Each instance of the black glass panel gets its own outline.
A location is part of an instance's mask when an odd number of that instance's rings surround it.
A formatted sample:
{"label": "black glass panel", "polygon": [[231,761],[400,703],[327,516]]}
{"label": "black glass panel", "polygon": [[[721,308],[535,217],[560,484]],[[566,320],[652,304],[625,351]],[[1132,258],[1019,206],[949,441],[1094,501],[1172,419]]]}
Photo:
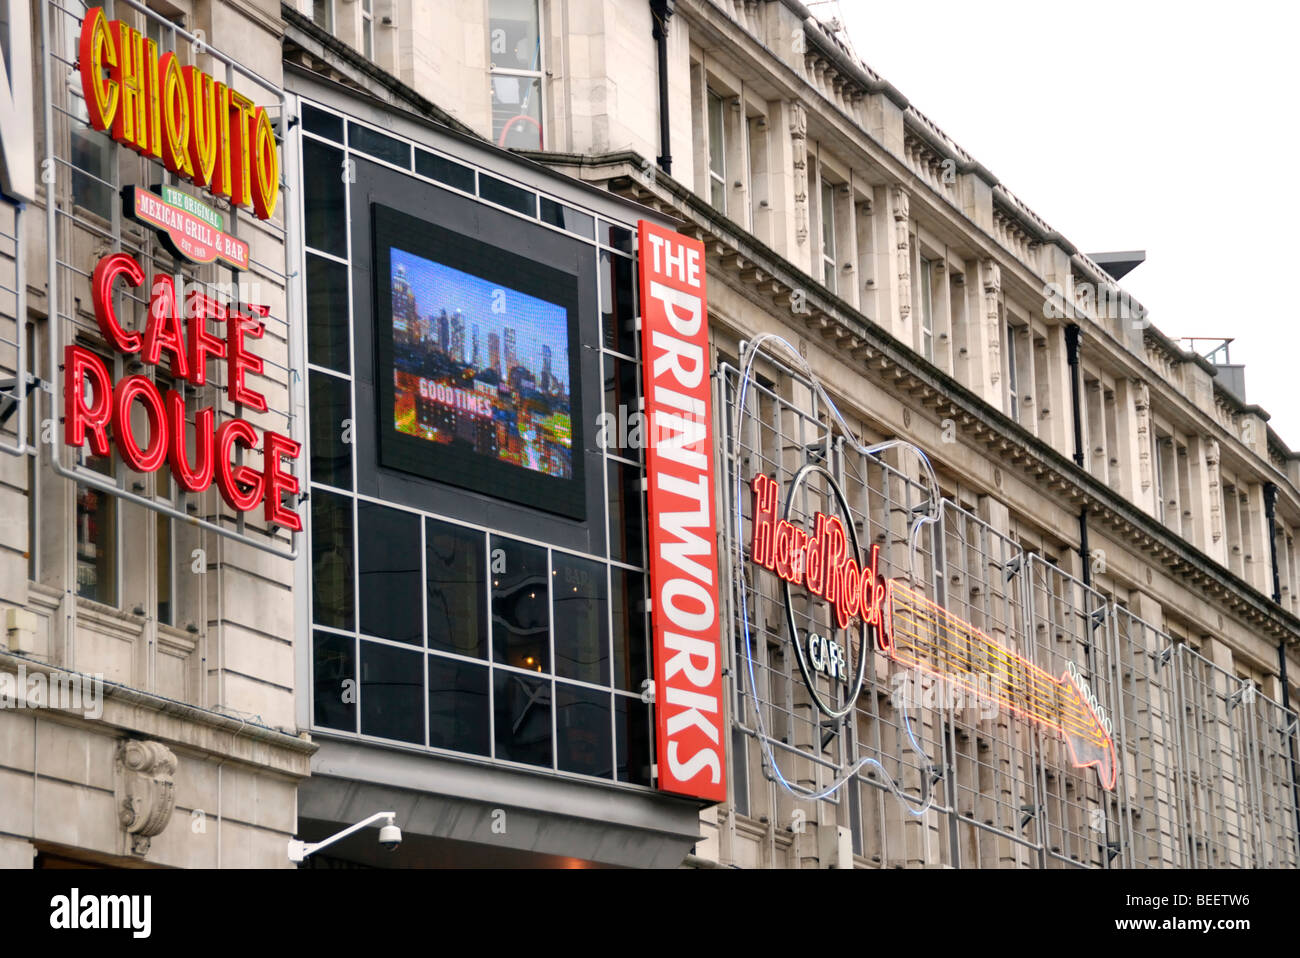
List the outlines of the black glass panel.
{"label": "black glass panel", "polygon": [[601,220],[600,225],[599,241],[603,244],[624,253],[632,254],[634,250],[634,233],[630,230]]}
{"label": "black glass panel", "polygon": [[475,193],[474,169],[451,160],[417,148],[415,152],[415,168],[418,173],[468,193]]}
{"label": "black glass panel", "polygon": [[632,261],[601,250],[599,274],[603,333],[606,347],[631,356],[638,355],[637,349],[635,275]]}
{"label": "black glass panel", "polygon": [[619,781],[647,786],[651,785],[651,765],[653,761],[653,752],[651,736],[652,722],[652,707],[638,699],[614,695],[617,768],[617,777]]}
{"label": "black glass panel", "polygon": [[307,131],[317,135],[341,142],[342,138],[343,122],[341,117],[318,109],[308,104],[303,104],[302,115],[303,128]]}
{"label": "black glass panel", "polygon": [[612,568],[612,590],[614,687],[640,693],[644,681],[649,677],[649,646],[643,593],[645,578],[642,573]]}
{"label": "black glass panel", "polygon": [[613,559],[640,566],[643,562],[642,500],[644,495],[641,488],[642,471],[640,467],[609,460],[607,464],[609,505],[608,510],[610,553]]}
{"label": "black glass panel", "polygon": [[353,559],[354,553],[353,540],[352,499],[313,487],[310,498],[312,533],[313,588],[312,593],[313,621],[318,624],[349,631],[354,628]]}
{"label": "black glass panel", "polygon": [[348,128],[349,144],[352,149],[364,152],[390,163],[409,169],[411,162],[409,145],[395,138],[349,121]]}
{"label": "black glass panel", "polygon": [[310,363],[345,373],[350,372],[348,278],[346,265],[308,253],[306,262],[307,288],[308,355]]}
{"label": "black glass panel", "polygon": [[609,681],[606,565],[555,551],[553,555],[552,589],[553,593],[555,668],[556,675],[606,686]]}
{"label": "black glass panel", "polygon": [[535,671],[549,671],[549,607],[547,558],[545,549],[494,535],[491,539],[489,562],[492,581],[493,660]]}
{"label": "black glass panel", "polygon": [[483,533],[432,520],[426,520],[426,539],[428,643],[430,648],[481,658],[487,657],[487,639],[485,537]]}
{"label": "black glass panel", "polygon": [[494,670],[494,733],[496,758],[547,767],[551,766],[552,753],[550,700],[551,696],[550,680],[528,676],[506,670]]}
{"label": "black glass panel", "polygon": [[543,222],[560,227],[570,232],[588,239],[594,238],[594,218],[590,215],[545,197],[540,197],[540,218]]}
{"label": "black glass panel", "polygon": [[361,641],[361,734],[424,744],[424,700],[421,652],[371,642]]}
{"label": "black glass panel", "polygon": [[431,655],[428,664],[429,746],[482,755],[490,754],[488,667]]}
{"label": "black glass panel", "polygon": [[305,235],[308,246],[339,256],[346,256],[345,171],[342,151],[305,138],[302,142],[305,216]]}
{"label": "black glass panel", "polygon": [[[731,734],[731,744],[734,772],[732,779],[733,784],[734,804],[738,814],[749,815],[749,794],[747,768],[748,768],[747,755],[749,736],[739,728],[733,728]],[[857,790],[857,780],[851,780],[846,791],[850,793],[850,806],[852,807],[852,798]]]}
{"label": "black glass panel", "polygon": [[611,745],[610,692],[556,683],[556,763],[559,770],[601,777],[612,778],[613,755]]}
{"label": "black glass panel", "polygon": [[366,634],[422,645],[423,625],[419,518],[413,514],[364,502],[358,502],[360,629]]}
{"label": "black glass panel", "polygon": [[357,682],[354,637],[316,631],[313,640],[313,720],[315,725],[355,732],[357,731]]}
{"label": "black glass panel", "polygon": [[529,216],[536,216],[536,194],[509,183],[480,172],[479,181],[479,195],[484,199]]}
{"label": "black glass panel", "polygon": [[351,399],[349,382],[324,373],[312,371],[309,375],[310,410],[311,480],[347,490],[351,488],[351,445],[344,442],[344,429],[351,429]]}
{"label": "black glass panel", "polygon": [[641,462],[642,451],[648,441],[648,429],[645,415],[638,407],[640,369],[635,363],[606,354],[604,360],[605,413],[596,439],[599,449]]}

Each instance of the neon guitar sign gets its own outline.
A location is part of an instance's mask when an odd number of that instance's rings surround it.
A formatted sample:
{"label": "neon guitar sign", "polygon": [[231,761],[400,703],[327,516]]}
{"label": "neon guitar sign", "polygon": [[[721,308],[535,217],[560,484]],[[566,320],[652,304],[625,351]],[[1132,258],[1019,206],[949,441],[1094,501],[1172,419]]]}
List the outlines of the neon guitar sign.
{"label": "neon guitar sign", "polygon": [[[777,516],[778,483],[767,475],[757,475],[749,482],[753,498],[750,561],[773,572],[783,583],[788,626],[801,670],[813,701],[828,718],[838,719],[850,712],[862,686],[869,629],[876,649],[900,664],[933,673],[976,695],[987,695],[1019,717],[1059,734],[1065,741],[1073,768],[1094,768],[1102,788],[1113,790],[1118,769],[1110,724],[1092,691],[1072,663],[1059,679],[922,595],[904,580],[883,578],[879,569],[879,546],[872,545],[869,560],[863,563],[854,524],[819,511],[812,515],[810,531],[789,519],[795,493],[811,474],[821,474],[842,514],[849,516],[848,502],[828,471],[810,464],[799,471],[788,490],[783,518]],[[849,686],[838,708],[825,700],[818,689],[794,618],[791,587],[800,587],[828,603],[841,630],[858,622],[856,667],[847,678]],[[814,659],[826,640],[810,635]]]}
{"label": "neon guitar sign", "polygon": [[1116,785],[1117,765],[1109,721],[1072,662],[1059,679],[989,637],[979,629],[947,611],[900,580],[891,580],[893,645],[887,651],[894,661],[939,675],[967,691],[989,697],[1018,716],[1060,734],[1068,747],[1071,764],[1076,768],[1095,767],[1100,784],[1109,791]]}

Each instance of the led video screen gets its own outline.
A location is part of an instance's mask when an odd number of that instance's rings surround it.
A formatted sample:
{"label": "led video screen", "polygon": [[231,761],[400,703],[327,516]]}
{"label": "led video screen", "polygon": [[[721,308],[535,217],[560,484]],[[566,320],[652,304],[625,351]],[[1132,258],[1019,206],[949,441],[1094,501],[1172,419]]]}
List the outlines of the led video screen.
{"label": "led video screen", "polygon": [[581,401],[577,373],[577,276],[533,262],[503,249],[377,204],[374,208],[375,268],[381,463],[500,498],[579,518],[583,517]]}

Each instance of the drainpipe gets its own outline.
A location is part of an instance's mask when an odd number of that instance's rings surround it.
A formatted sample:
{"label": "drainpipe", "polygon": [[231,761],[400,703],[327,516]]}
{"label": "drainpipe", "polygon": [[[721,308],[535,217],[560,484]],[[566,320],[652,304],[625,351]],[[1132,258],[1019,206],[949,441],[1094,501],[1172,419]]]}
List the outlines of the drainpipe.
{"label": "drainpipe", "polygon": [[[1278,489],[1274,483],[1268,481],[1263,488],[1265,508],[1269,531],[1269,540],[1273,590],[1272,597],[1274,602],[1280,604],[1281,600],[1280,581],[1276,545],[1276,515],[1275,511]],[[1283,668],[1285,665],[1285,658],[1283,658]]]}
{"label": "drainpipe", "polygon": [[[1274,483],[1268,482],[1263,487],[1266,516],[1268,524],[1273,591],[1272,598],[1275,603],[1281,604],[1280,579],[1276,546],[1276,504],[1278,489]],[[1300,842],[1300,770],[1298,770],[1294,736],[1288,734],[1287,739],[1291,765],[1291,781],[1297,829],[1297,841]],[[1282,704],[1285,711],[1290,708],[1285,637],[1278,645],[1279,673],[1282,689]]]}
{"label": "drainpipe", "polygon": [[[1074,461],[1080,468],[1084,467],[1085,460],[1083,441],[1081,400],[1080,391],[1080,348],[1082,337],[1080,325],[1071,323],[1065,329],[1067,357],[1070,374],[1074,443]],[[1079,516],[1080,538],[1079,552],[1082,563],[1082,578],[1085,585],[1091,586],[1091,564],[1088,540],[1087,507],[1083,506]]]}
{"label": "drainpipe", "polygon": [[657,49],[659,104],[659,116],[661,151],[656,161],[666,174],[671,174],[672,159],[671,155],[668,80],[668,22],[674,11],[675,0],[650,0],[650,5],[653,24],[652,33]]}
{"label": "drainpipe", "polygon": [[1080,389],[1080,350],[1082,335],[1080,326],[1072,323],[1066,326],[1065,332],[1068,364],[1071,378],[1071,394],[1074,438],[1074,461],[1080,468],[1084,466],[1084,453],[1082,429],[1082,419]]}

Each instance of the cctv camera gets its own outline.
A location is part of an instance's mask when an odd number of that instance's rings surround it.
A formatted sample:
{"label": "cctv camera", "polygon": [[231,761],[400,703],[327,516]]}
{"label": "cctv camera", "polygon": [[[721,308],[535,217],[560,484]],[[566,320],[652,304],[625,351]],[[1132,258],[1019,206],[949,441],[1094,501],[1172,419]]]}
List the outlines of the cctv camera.
{"label": "cctv camera", "polygon": [[379,845],[388,851],[394,851],[401,844],[402,836],[400,828],[391,823],[380,829],[379,836]]}

